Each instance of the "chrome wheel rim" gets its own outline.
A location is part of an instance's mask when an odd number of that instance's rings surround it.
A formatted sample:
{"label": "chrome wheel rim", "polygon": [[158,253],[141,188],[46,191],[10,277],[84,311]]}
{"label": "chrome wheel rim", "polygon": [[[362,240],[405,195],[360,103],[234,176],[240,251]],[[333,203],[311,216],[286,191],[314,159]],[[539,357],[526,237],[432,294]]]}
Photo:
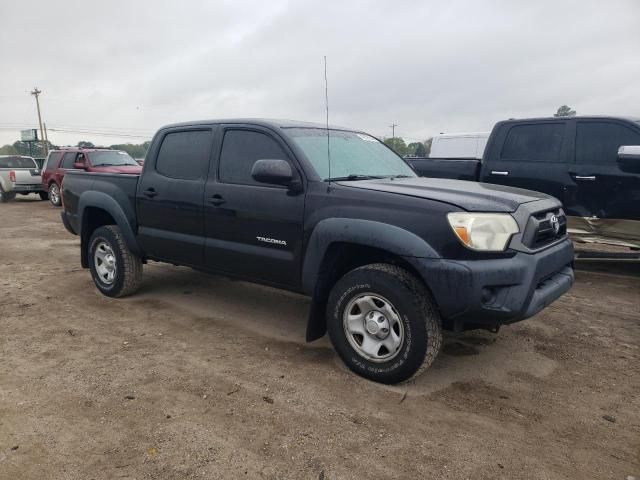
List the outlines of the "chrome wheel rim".
{"label": "chrome wheel rim", "polygon": [[57,185],[53,184],[50,188],[49,190],[49,194],[52,202],[54,203],[58,203],[59,201],[59,191]]}
{"label": "chrome wheel rim", "polygon": [[102,240],[96,247],[94,255],[94,264],[96,272],[102,282],[108,285],[112,284],[114,282],[116,273],[116,258],[111,246]]}
{"label": "chrome wheel rim", "polygon": [[391,302],[379,295],[371,293],[364,293],[352,298],[347,305],[343,314],[343,326],[345,334],[350,345],[359,355],[368,360],[377,363],[387,362],[397,356],[404,343],[404,327],[397,311]]}

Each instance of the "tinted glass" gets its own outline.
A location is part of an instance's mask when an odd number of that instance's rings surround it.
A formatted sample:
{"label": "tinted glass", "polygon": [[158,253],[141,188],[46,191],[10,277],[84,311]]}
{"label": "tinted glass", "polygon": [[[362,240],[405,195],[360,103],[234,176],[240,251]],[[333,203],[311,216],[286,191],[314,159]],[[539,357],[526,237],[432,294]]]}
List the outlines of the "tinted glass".
{"label": "tinted glass", "polygon": [[91,152],[90,157],[91,165],[95,167],[100,166],[139,166],[139,164],[127,153],[123,151],[99,151],[95,152]]}
{"label": "tinted glass", "polygon": [[242,130],[230,130],[225,133],[220,160],[219,173],[219,179],[224,182],[229,183],[256,185],[266,186],[265,184],[254,180],[251,176],[251,171],[255,162],[260,159],[275,159],[288,160],[287,156],[281,147],[274,139],[267,135],[259,132]]}
{"label": "tinted glass", "polygon": [[415,173],[401,158],[385,145],[372,136],[356,132],[334,130],[330,130],[329,137],[329,149],[327,143],[327,133],[326,129],[308,128],[287,129],[287,133],[293,138],[295,142],[304,152],[318,174],[323,179],[329,177],[328,149],[330,153],[331,163],[331,178],[346,177],[350,175],[378,176],[382,177],[403,175],[401,176],[416,177]]}
{"label": "tinted glass", "polygon": [[66,169],[72,169],[75,160],[76,154],[75,152],[69,152],[65,153],[60,167]]}
{"label": "tinted glass", "polygon": [[511,128],[508,133],[501,154],[501,159],[516,160],[538,162],[557,162],[561,161],[560,156],[565,128],[565,123],[552,123],[548,124],[542,124],[520,125]]}
{"label": "tinted glass", "polygon": [[37,168],[35,161],[29,157],[9,156],[7,157],[0,157],[0,168],[32,169]]}
{"label": "tinted glass", "polygon": [[617,161],[617,156],[618,148],[623,145],[640,145],[640,134],[622,125],[612,123],[600,122],[579,122],[577,126],[576,139],[576,162],[586,164],[611,164]]}
{"label": "tinted glass", "polygon": [[52,171],[56,169],[58,165],[60,159],[62,155],[62,152],[52,152],[49,156],[46,162],[46,171]]}
{"label": "tinted glass", "polygon": [[164,176],[179,179],[192,180],[204,178],[207,171],[210,155],[212,134],[210,130],[176,132],[167,134],[164,138],[156,162],[156,171]]}

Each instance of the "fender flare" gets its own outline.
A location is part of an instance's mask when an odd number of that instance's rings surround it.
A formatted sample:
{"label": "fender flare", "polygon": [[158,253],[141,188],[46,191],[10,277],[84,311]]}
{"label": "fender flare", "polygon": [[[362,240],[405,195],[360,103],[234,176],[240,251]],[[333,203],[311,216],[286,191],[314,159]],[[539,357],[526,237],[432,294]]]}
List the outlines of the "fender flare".
{"label": "fender flare", "polygon": [[332,243],[345,243],[356,244],[381,249],[402,257],[440,258],[436,251],[424,240],[412,232],[390,224],[368,220],[344,218],[330,218],[319,222],[310,237],[305,256],[302,273],[302,286],[305,293],[313,295],[324,257]]}
{"label": "fender flare", "polygon": [[341,218],[330,218],[319,222],[310,236],[304,260],[302,272],[302,290],[313,298],[307,323],[306,341],[312,341],[322,337],[326,332],[326,301],[329,290],[325,282],[321,281],[322,277],[327,278],[323,270],[326,254],[333,243],[346,243],[371,247],[387,251],[392,254],[402,257],[411,263],[412,258],[440,258],[436,251],[425,241],[413,233],[396,226],[380,222],[359,219]]}
{"label": "fender flare", "polygon": [[[87,255],[86,248],[89,240],[86,234],[86,226],[88,222],[85,210],[88,208],[95,208],[103,210],[109,214],[114,220],[121,231],[128,247],[135,255],[142,257],[144,256],[139,244],[134,233],[134,228],[131,223],[135,221],[134,211],[128,217],[116,199],[102,192],[93,190],[82,193],[79,199],[77,212],[80,220],[80,231],[82,247],[82,265],[86,267],[87,263]],[[127,198],[119,199],[128,203]]]}

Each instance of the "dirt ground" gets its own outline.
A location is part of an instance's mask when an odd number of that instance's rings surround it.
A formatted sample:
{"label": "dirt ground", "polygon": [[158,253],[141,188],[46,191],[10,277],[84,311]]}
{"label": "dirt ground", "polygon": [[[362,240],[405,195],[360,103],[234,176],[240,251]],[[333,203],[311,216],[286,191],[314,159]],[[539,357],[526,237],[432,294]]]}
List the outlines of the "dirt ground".
{"label": "dirt ground", "polygon": [[640,474],[640,263],[619,272],[616,265],[595,271],[578,270],[576,285],[569,293],[535,318],[501,330],[497,336],[484,331],[447,336],[444,351],[425,374],[406,386],[386,387],[358,378],[343,367],[327,340],[304,344],[305,319],[309,301],[305,297],[166,265],[146,265],[142,290],[133,297],[116,301],[100,295],[79,263],[79,238],[68,234],[60,222],[58,209],[26,196],[0,207],[0,479],[147,479],[216,478],[367,479],[624,479]]}

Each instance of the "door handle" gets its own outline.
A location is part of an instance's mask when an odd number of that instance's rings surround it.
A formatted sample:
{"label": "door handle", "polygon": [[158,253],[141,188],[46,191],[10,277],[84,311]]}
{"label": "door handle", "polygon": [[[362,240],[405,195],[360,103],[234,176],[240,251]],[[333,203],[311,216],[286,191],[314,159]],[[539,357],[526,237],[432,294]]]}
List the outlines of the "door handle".
{"label": "door handle", "polygon": [[217,206],[221,205],[225,203],[225,201],[221,195],[217,194],[211,196],[208,201],[215,206]]}
{"label": "door handle", "polygon": [[493,175],[504,176],[508,176],[509,174],[509,172],[507,171],[491,171],[492,176]]}
{"label": "door handle", "polygon": [[596,180],[596,176],[595,175],[589,176],[582,176],[576,175],[575,178],[576,180],[587,181],[594,181]]}
{"label": "door handle", "polygon": [[144,195],[149,198],[153,198],[159,194],[153,188],[149,188],[143,192],[143,196]]}

